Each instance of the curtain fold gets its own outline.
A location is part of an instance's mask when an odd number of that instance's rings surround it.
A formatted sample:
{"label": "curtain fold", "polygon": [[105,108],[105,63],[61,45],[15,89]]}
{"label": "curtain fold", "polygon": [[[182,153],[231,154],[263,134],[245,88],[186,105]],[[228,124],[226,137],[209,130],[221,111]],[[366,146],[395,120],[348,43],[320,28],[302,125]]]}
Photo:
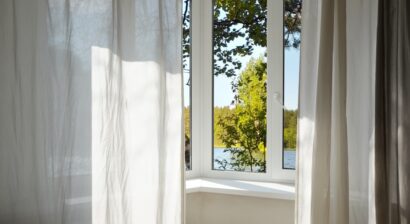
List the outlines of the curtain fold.
{"label": "curtain fold", "polygon": [[86,0],[5,0],[0,3],[0,223],[32,224],[87,223],[183,223],[183,166],[181,47],[181,30],[180,0]]}
{"label": "curtain fold", "polygon": [[372,168],[374,133],[374,77],[377,10],[377,2],[369,0],[304,0],[302,19],[302,43],[301,50],[299,118],[298,135],[297,185],[296,208],[296,223],[301,224],[358,223],[356,224],[372,223],[374,215],[372,203]]}
{"label": "curtain fold", "polygon": [[377,203],[375,209],[376,211],[377,223],[384,223],[399,224],[410,223],[410,144],[409,140],[410,132],[410,118],[408,114],[410,102],[410,95],[409,91],[410,83],[410,16],[408,15],[410,11],[410,4],[408,1],[396,0],[390,1],[380,0],[377,39],[376,98],[376,128],[375,161],[376,183],[375,194]]}

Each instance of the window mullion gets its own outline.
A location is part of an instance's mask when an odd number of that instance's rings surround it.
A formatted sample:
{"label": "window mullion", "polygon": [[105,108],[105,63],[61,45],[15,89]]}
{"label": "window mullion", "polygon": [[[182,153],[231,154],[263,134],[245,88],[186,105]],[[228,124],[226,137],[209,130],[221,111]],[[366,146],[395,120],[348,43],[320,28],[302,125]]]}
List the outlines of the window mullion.
{"label": "window mullion", "polygon": [[268,114],[268,133],[267,137],[268,155],[268,160],[270,171],[268,171],[273,181],[292,182],[294,181],[294,170],[282,170],[283,150],[283,96],[284,92],[283,81],[284,61],[283,40],[283,0],[268,0],[268,48]]}
{"label": "window mullion", "polygon": [[202,44],[202,57],[203,57],[201,70],[202,72],[201,76],[203,91],[203,97],[201,102],[203,107],[203,120],[203,131],[202,135],[203,139],[202,150],[202,161],[203,175],[206,176],[212,168],[212,135],[213,121],[212,114],[213,88],[212,84],[213,80],[213,57],[212,26],[213,21],[212,12],[213,0],[201,0],[202,6],[201,14],[202,24],[201,35],[203,39]]}

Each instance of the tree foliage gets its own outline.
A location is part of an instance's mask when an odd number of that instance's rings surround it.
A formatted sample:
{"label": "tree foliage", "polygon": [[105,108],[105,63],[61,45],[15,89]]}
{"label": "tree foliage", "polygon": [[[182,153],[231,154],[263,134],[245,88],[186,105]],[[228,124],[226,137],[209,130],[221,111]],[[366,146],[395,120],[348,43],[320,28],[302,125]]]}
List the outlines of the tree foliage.
{"label": "tree foliage", "polygon": [[186,169],[191,169],[191,124],[190,119],[191,121],[190,112],[190,107],[184,107],[184,122],[185,140],[185,161]]}
{"label": "tree foliage", "polygon": [[[266,170],[265,154],[266,150],[267,121],[266,117],[267,105],[267,90],[266,81],[267,79],[266,64],[261,57],[260,59],[250,61],[245,69],[238,78],[235,84],[237,86],[236,101],[233,108],[225,107],[214,107],[214,146],[219,147],[226,147],[225,152],[229,152],[232,157],[228,160],[216,160],[220,169],[225,169],[229,168],[240,171],[263,172]],[[297,110],[284,110],[284,122],[283,145],[285,149],[293,151],[296,147]]]}
{"label": "tree foliage", "polygon": [[[184,72],[189,72],[190,68],[189,69],[190,64],[189,59],[190,61],[191,43],[191,37],[190,33],[191,25],[191,0],[183,0],[183,6],[182,27],[182,52],[183,68]],[[189,83],[186,84],[189,85]]]}
{"label": "tree foliage", "polygon": [[297,124],[297,111],[295,110],[285,110],[284,112],[283,141],[283,145],[286,150],[295,150],[296,148],[296,144]]}
{"label": "tree foliage", "polygon": [[267,77],[266,70],[266,64],[262,58],[250,61],[245,69],[240,75],[236,83],[238,92],[236,97],[237,101],[231,113],[221,113],[217,124],[221,129],[218,134],[220,139],[232,156],[230,164],[235,170],[245,170],[248,168],[252,171],[264,172],[265,167],[266,135],[266,106],[267,93],[266,90],[266,81]]}
{"label": "tree foliage", "polygon": [[225,148],[226,146],[225,144],[220,137],[227,134],[227,131],[223,129],[223,128],[219,123],[223,120],[226,122],[230,122],[228,119],[233,116],[234,111],[230,108],[227,106],[223,107],[214,107],[214,115],[213,113],[214,119],[214,147],[218,147]]}
{"label": "tree foliage", "polygon": [[190,132],[191,132],[190,125],[190,107],[184,107],[184,118],[185,134],[185,139],[186,143],[185,144],[191,143],[190,142],[191,135]]}
{"label": "tree foliage", "polygon": [[[267,0],[215,0],[213,11],[213,25],[214,65],[214,75],[225,75],[229,77],[237,75],[236,71],[242,67],[239,57],[252,54],[256,46],[266,47],[268,38],[267,35]],[[300,44],[301,20],[301,8],[302,0],[284,0],[284,46],[298,48]],[[189,43],[190,39],[189,31],[191,18],[190,13],[190,0],[184,0],[183,25],[183,43],[184,69],[188,69],[188,64],[190,47]]]}

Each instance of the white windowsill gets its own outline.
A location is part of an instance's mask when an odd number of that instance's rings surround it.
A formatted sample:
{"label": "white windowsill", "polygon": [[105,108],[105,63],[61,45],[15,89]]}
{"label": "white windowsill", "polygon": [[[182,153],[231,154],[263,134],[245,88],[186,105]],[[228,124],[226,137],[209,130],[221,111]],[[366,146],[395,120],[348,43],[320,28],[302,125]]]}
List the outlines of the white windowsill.
{"label": "white windowsill", "polygon": [[200,179],[192,179],[186,180],[186,193],[205,192],[210,193],[214,193],[234,195],[247,196],[267,198],[289,200],[294,200],[295,196],[295,188],[293,184],[274,183],[266,182],[244,181],[237,180],[219,179],[202,178]]}
{"label": "white windowsill", "polygon": [[[294,200],[295,196],[295,188],[293,184],[276,183],[266,182],[247,181],[224,179],[198,178],[186,180],[186,194],[200,192],[213,193],[233,195],[246,196],[265,198],[279,199],[286,200]],[[91,203],[91,197],[81,197],[66,199],[66,205],[75,205],[82,204]]]}

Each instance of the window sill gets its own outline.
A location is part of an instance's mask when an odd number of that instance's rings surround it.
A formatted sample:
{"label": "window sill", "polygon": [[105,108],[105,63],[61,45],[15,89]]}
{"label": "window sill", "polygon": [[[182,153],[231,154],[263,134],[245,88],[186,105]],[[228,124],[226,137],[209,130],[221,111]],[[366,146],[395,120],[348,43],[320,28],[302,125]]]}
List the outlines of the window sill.
{"label": "window sill", "polygon": [[210,193],[214,193],[234,195],[257,197],[287,200],[294,200],[295,196],[295,189],[294,185],[290,184],[275,183],[265,182],[245,181],[224,179],[218,179],[203,178],[199,179],[192,179],[186,180],[186,193],[205,192]]}

